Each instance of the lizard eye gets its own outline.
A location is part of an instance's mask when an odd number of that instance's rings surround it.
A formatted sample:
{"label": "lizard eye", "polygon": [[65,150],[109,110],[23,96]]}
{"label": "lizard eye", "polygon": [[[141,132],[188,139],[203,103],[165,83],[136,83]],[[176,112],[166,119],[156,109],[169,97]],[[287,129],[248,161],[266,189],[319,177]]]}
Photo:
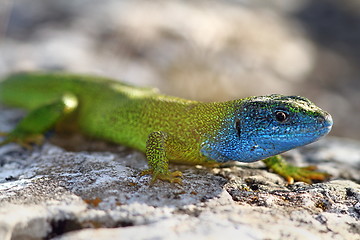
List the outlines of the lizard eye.
{"label": "lizard eye", "polygon": [[288,117],[288,113],[287,113],[283,111],[276,111],[275,113],[275,117],[278,122],[282,123],[286,121],[287,121]]}

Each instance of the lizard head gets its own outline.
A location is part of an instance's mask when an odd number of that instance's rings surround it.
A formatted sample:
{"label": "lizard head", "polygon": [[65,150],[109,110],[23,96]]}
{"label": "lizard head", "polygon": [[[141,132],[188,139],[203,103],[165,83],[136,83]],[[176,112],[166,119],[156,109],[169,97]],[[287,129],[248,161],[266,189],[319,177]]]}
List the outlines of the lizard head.
{"label": "lizard head", "polygon": [[296,147],[308,144],[317,140],[328,133],[331,129],[333,122],[330,115],[318,107],[306,98],[297,96],[270,95],[268,96],[252,97],[245,100],[242,105],[237,119],[235,116],[235,128],[240,140],[246,143],[247,151],[253,152],[254,157],[258,156],[263,158],[289,150]]}
{"label": "lizard head", "polygon": [[286,96],[275,94],[274,95],[251,97],[238,101],[236,105],[235,114],[226,120],[218,135],[218,146],[209,147],[214,151],[203,151],[211,158],[221,162],[232,160],[246,162],[250,162],[260,160],[278,154],[296,147],[305,145],[315,141],[328,133],[331,129],[333,123],[331,115],[319,108],[306,98],[297,96]]}

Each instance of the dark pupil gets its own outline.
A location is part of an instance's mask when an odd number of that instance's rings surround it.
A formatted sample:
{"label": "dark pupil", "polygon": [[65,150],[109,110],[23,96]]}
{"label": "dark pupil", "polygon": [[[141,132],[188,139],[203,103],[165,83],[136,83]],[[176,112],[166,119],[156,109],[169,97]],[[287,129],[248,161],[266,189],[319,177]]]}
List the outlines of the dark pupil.
{"label": "dark pupil", "polygon": [[288,116],[285,112],[279,111],[277,112],[276,113],[276,120],[280,122],[282,122],[286,121]]}

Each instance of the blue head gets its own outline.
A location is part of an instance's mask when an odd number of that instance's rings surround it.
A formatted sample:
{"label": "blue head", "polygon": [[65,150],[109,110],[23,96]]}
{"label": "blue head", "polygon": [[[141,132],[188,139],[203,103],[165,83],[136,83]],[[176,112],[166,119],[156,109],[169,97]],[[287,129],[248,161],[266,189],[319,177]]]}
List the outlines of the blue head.
{"label": "blue head", "polygon": [[268,96],[251,97],[243,100],[234,101],[235,105],[235,114],[231,114],[221,123],[221,127],[217,135],[203,143],[201,152],[209,158],[220,162],[224,162],[232,160],[244,162],[251,162],[263,159],[278,154],[296,147],[308,144],[317,140],[328,133],[331,129],[333,122],[331,116],[304,97],[276,95],[270,95]]}

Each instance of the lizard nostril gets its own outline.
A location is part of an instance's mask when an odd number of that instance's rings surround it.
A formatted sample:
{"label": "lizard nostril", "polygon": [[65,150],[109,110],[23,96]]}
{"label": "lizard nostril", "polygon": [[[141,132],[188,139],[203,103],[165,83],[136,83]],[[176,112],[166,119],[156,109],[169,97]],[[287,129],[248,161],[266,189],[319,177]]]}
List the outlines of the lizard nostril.
{"label": "lizard nostril", "polygon": [[333,122],[331,115],[327,113],[323,114],[325,115],[321,115],[317,117],[318,122],[322,124],[325,124],[326,126],[330,126],[334,123]]}
{"label": "lizard nostril", "polygon": [[323,116],[318,116],[317,119],[319,123],[321,123],[325,122],[325,117]]}

